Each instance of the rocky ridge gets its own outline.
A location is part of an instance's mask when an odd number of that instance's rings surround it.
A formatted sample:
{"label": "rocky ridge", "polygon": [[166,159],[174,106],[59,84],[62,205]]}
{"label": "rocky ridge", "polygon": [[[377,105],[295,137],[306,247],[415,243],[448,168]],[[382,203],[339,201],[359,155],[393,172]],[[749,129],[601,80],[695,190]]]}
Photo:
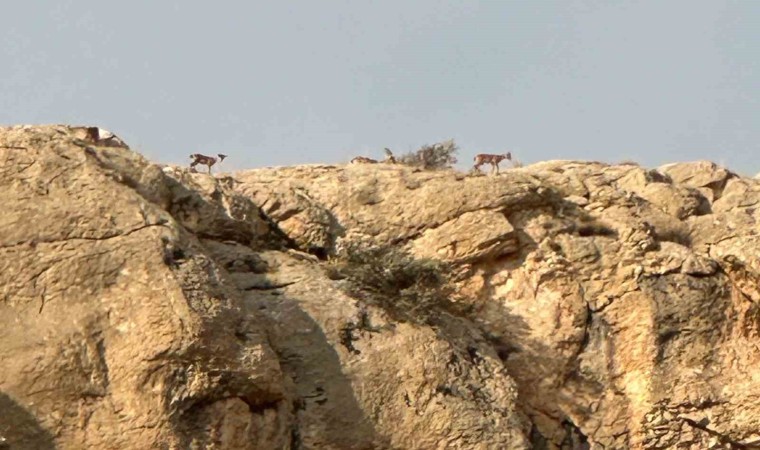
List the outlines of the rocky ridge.
{"label": "rocky ridge", "polygon": [[[760,309],[759,180],[740,177],[709,162],[671,164],[656,169],[578,161],[549,161],[487,177],[448,171],[422,172],[396,165],[320,165],[259,169],[215,177],[152,164],[117,140],[103,141],[81,126],[0,128],[0,177],[6,212],[0,217],[0,353],[6,369],[0,373],[0,438],[11,448],[760,448]],[[349,296],[342,280],[329,276],[330,261],[356,246],[398,249],[420,260],[444,260],[454,269],[452,298],[460,313],[441,307],[432,323],[403,321],[382,306]]]}

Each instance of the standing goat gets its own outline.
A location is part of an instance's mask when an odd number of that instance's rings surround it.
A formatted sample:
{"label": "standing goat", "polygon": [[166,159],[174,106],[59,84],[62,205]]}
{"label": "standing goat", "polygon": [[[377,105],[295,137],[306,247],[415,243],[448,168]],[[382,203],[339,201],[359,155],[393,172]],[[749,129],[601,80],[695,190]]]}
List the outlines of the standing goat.
{"label": "standing goat", "polygon": [[191,169],[194,169],[196,165],[200,164],[208,166],[208,173],[211,174],[211,168],[218,160],[220,163],[228,156],[223,154],[217,154],[218,158],[208,156],[197,153],[195,154],[191,154],[189,158],[193,158],[193,161],[190,165]]}
{"label": "standing goat", "polygon": [[396,164],[398,163],[392,152],[389,148],[384,148],[384,151],[386,155],[386,159],[384,161],[385,163],[392,164]]}
{"label": "standing goat", "polygon": [[505,159],[511,161],[512,159],[511,152],[507,152],[507,153],[499,155],[491,154],[479,154],[475,156],[474,161],[475,163],[474,168],[479,170],[480,166],[488,162],[492,167],[491,172],[499,173],[499,168],[498,164]]}

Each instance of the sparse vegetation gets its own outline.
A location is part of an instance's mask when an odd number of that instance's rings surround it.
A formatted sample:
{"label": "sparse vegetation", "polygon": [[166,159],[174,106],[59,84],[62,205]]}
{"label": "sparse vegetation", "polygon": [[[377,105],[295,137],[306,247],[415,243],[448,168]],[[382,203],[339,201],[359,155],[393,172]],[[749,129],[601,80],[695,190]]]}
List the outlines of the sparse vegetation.
{"label": "sparse vegetation", "polygon": [[405,154],[396,159],[399,163],[427,170],[435,170],[451,168],[457,161],[455,156],[459,149],[453,139],[430,145],[425,145],[416,151]]}
{"label": "sparse vegetation", "polygon": [[455,305],[449,300],[453,290],[450,284],[450,267],[443,262],[427,259],[416,259],[397,248],[391,246],[364,248],[356,245],[346,247],[328,266],[328,276],[335,280],[343,280],[345,291],[353,297],[382,308],[394,319],[402,322],[421,323],[429,323],[434,319],[436,311],[446,310],[453,312]]}

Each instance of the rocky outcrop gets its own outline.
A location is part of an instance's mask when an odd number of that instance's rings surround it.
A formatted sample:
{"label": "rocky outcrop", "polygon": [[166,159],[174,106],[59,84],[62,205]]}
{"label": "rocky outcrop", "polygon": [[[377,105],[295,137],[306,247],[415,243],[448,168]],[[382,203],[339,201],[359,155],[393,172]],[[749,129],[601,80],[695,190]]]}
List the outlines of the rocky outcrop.
{"label": "rocky outcrop", "polygon": [[[554,161],[508,171],[497,177],[471,176],[449,172],[417,172],[401,167],[319,166],[257,170],[238,174],[238,192],[253,199],[290,236],[327,254],[340,253],[343,241],[399,246],[419,257],[448,260],[459,268],[458,300],[472,306],[468,317],[483,329],[519,388],[518,403],[533,423],[532,440],[536,448],[566,448],[572,442],[586,441],[592,448],[704,448],[759,445],[760,387],[752,369],[758,361],[758,301],[757,182],[739,177],[708,162],[672,164],[656,170],[573,161]],[[314,210],[330,212],[329,228],[308,219]],[[310,243],[309,236],[329,236]]]}
{"label": "rocky outcrop", "polygon": [[[0,433],[12,448],[147,448],[159,445],[180,448],[215,440],[232,445],[280,446],[286,436],[260,433],[277,425],[287,430],[290,406],[279,362],[257,317],[241,315],[241,294],[226,281],[226,271],[207,255],[202,243],[164,208],[181,201],[160,169],[125,149],[93,147],[77,141],[67,127],[3,129],[0,144],[27,147],[23,150],[1,148],[3,216],[0,220],[0,255],[3,292],[0,307],[0,354],[5,367],[0,376],[0,393],[9,407],[0,414]],[[240,431],[241,424],[254,425],[261,430]]]}
{"label": "rocky outcrop", "polygon": [[[217,177],[149,163],[113,136],[93,136],[92,127],[49,126],[0,128],[0,193],[6,209],[0,217],[0,359],[0,448],[546,448],[760,448],[760,348],[760,245],[757,229],[760,183],[706,162],[672,164],[654,170],[576,161],[549,161],[491,176],[415,170],[398,165],[323,165],[261,169]],[[368,301],[328,269],[347,252],[369,247],[395,249],[420,260],[441,260],[451,266],[453,305],[433,306],[432,320],[405,320],[385,305]]]}
{"label": "rocky outcrop", "polygon": [[234,191],[235,181],[152,164],[125,148],[97,145],[78,136],[75,128],[56,126],[0,129],[2,196],[6,209],[0,220],[0,260],[3,291],[0,300],[0,355],[5,363],[0,378],[0,436],[2,444],[14,448],[425,448],[443,445],[459,448],[526,446],[530,423],[516,407],[517,388],[479,327],[460,317],[443,318],[436,329],[392,321],[381,308],[357,303],[327,277],[317,258],[296,249],[295,238],[285,235],[255,203]]}

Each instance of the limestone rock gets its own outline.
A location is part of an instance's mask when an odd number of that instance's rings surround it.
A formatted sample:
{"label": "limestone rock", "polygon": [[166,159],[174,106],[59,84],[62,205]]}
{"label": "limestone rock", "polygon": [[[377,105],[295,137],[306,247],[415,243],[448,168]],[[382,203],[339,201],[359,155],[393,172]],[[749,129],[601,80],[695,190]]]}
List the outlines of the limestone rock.
{"label": "limestone rock", "polygon": [[[124,146],[95,137],[91,127],[23,127],[0,128],[0,195],[6,207],[0,217],[0,359],[0,448],[547,448],[754,448],[760,440],[760,349],[760,250],[758,182],[706,162],[680,163],[649,170],[637,166],[553,160],[484,177],[449,171],[420,171],[400,165],[321,165],[259,169],[216,177],[152,164]],[[373,285],[348,287],[352,281],[330,271],[335,257],[368,246],[404,252],[419,260],[442,260],[451,267],[451,296],[426,309],[425,320],[403,320],[389,304],[372,301]],[[381,281],[390,267],[372,267]],[[424,306],[411,304],[406,318]]]}
{"label": "limestone rock", "polygon": [[721,198],[714,202],[713,207],[716,212],[728,212],[736,208],[748,210],[750,215],[760,207],[760,181],[740,178],[732,178],[727,182],[725,187],[722,192]]}
{"label": "limestone rock", "polygon": [[[236,191],[252,198],[266,214],[273,218],[287,235],[306,248],[320,249],[326,253],[334,253],[337,238],[347,237],[356,240],[367,239],[388,244],[411,244],[418,239],[424,239],[425,231],[445,226],[444,230],[457,227],[457,221],[475,220],[478,216],[464,216],[482,209],[487,209],[504,214],[516,209],[546,203],[533,176],[512,174],[512,183],[495,184],[485,176],[473,177],[447,172],[417,172],[401,165],[349,165],[345,166],[304,166],[288,168],[264,169],[237,174]],[[468,244],[473,248],[488,247],[493,235],[485,233]],[[509,229],[498,232],[509,236]],[[452,186],[456,187],[441,195],[444,190]]]}
{"label": "limestone rock", "polygon": [[458,217],[435,228],[425,230],[419,238],[414,239],[411,250],[416,255],[423,258],[436,258],[460,263],[475,260],[498,257],[516,251],[518,247],[514,229],[502,213],[488,210],[465,213]]}
{"label": "limestone rock", "polygon": [[466,318],[441,317],[436,327],[394,322],[377,306],[359,304],[327,276],[320,260],[291,247],[297,240],[284,236],[252,200],[233,190],[235,181],[151,164],[127,149],[83,142],[69,126],[0,128],[0,195],[6,206],[0,218],[0,356],[5,365],[0,374],[0,444],[12,448],[429,448],[445,444],[454,448],[529,448],[530,423],[517,406],[517,388],[482,330]]}
{"label": "limestone rock", "polygon": [[662,166],[658,170],[669,176],[675,183],[685,186],[695,188],[705,188],[712,192],[713,197],[710,201],[717,200],[722,194],[723,189],[729,179],[736,177],[736,175],[712,162],[706,161],[698,161],[686,163],[673,163]]}
{"label": "limestone rock", "polygon": [[707,198],[698,189],[672,184],[670,178],[663,175],[656,171],[646,171],[637,167],[631,169],[627,174],[616,182],[617,186],[628,191],[645,200],[650,204],[657,207],[666,213],[681,219],[694,215],[700,215],[709,212],[710,204]]}
{"label": "limestone rock", "polygon": [[[716,442],[744,444],[756,441],[760,405],[756,400],[760,385],[751,375],[760,355],[752,343],[760,333],[757,320],[758,238],[755,199],[756,181],[743,179],[711,163],[676,164],[649,171],[633,165],[615,166],[574,161],[554,161],[502,172],[500,176],[460,177],[448,172],[414,173],[401,167],[308,167],[256,170],[238,174],[240,193],[265,191],[283,204],[294,204],[287,191],[296,183],[321,208],[331,211],[334,219],[323,233],[335,233],[335,241],[360,242],[364,245],[401,245],[417,257],[447,260],[459,267],[458,299],[471,305],[467,317],[485,331],[518,388],[518,405],[533,421],[532,445],[548,448],[570,448],[572,442],[588,441],[592,448],[707,448]],[[700,426],[702,417],[711,417],[710,425]],[[696,412],[697,421],[683,418]],[[283,233],[295,233],[284,223]]]}
{"label": "limestone rock", "polygon": [[[76,146],[66,126],[1,129],[0,144],[24,144],[26,150],[0,149],[2,170],[0,195],[7,209],[0,220],[0,282],[3,288],[0,304],[0,356],[5,363],[0,378],[0,433],[12,448],[128,448],[204,446],[216,442],[230,449],[240,442],[279,447],[289,440],[266,431],[277,423],[287,431],[292,416],[279,363],[256,316],[241,317],[239,292],[229,287],[222,269],[208,256],[196,238],[181,227],[168,212],[142,195],[132,182],[101,161],[95,148]],[[228,430],[232,424],[261,424],[257,429]]]}

